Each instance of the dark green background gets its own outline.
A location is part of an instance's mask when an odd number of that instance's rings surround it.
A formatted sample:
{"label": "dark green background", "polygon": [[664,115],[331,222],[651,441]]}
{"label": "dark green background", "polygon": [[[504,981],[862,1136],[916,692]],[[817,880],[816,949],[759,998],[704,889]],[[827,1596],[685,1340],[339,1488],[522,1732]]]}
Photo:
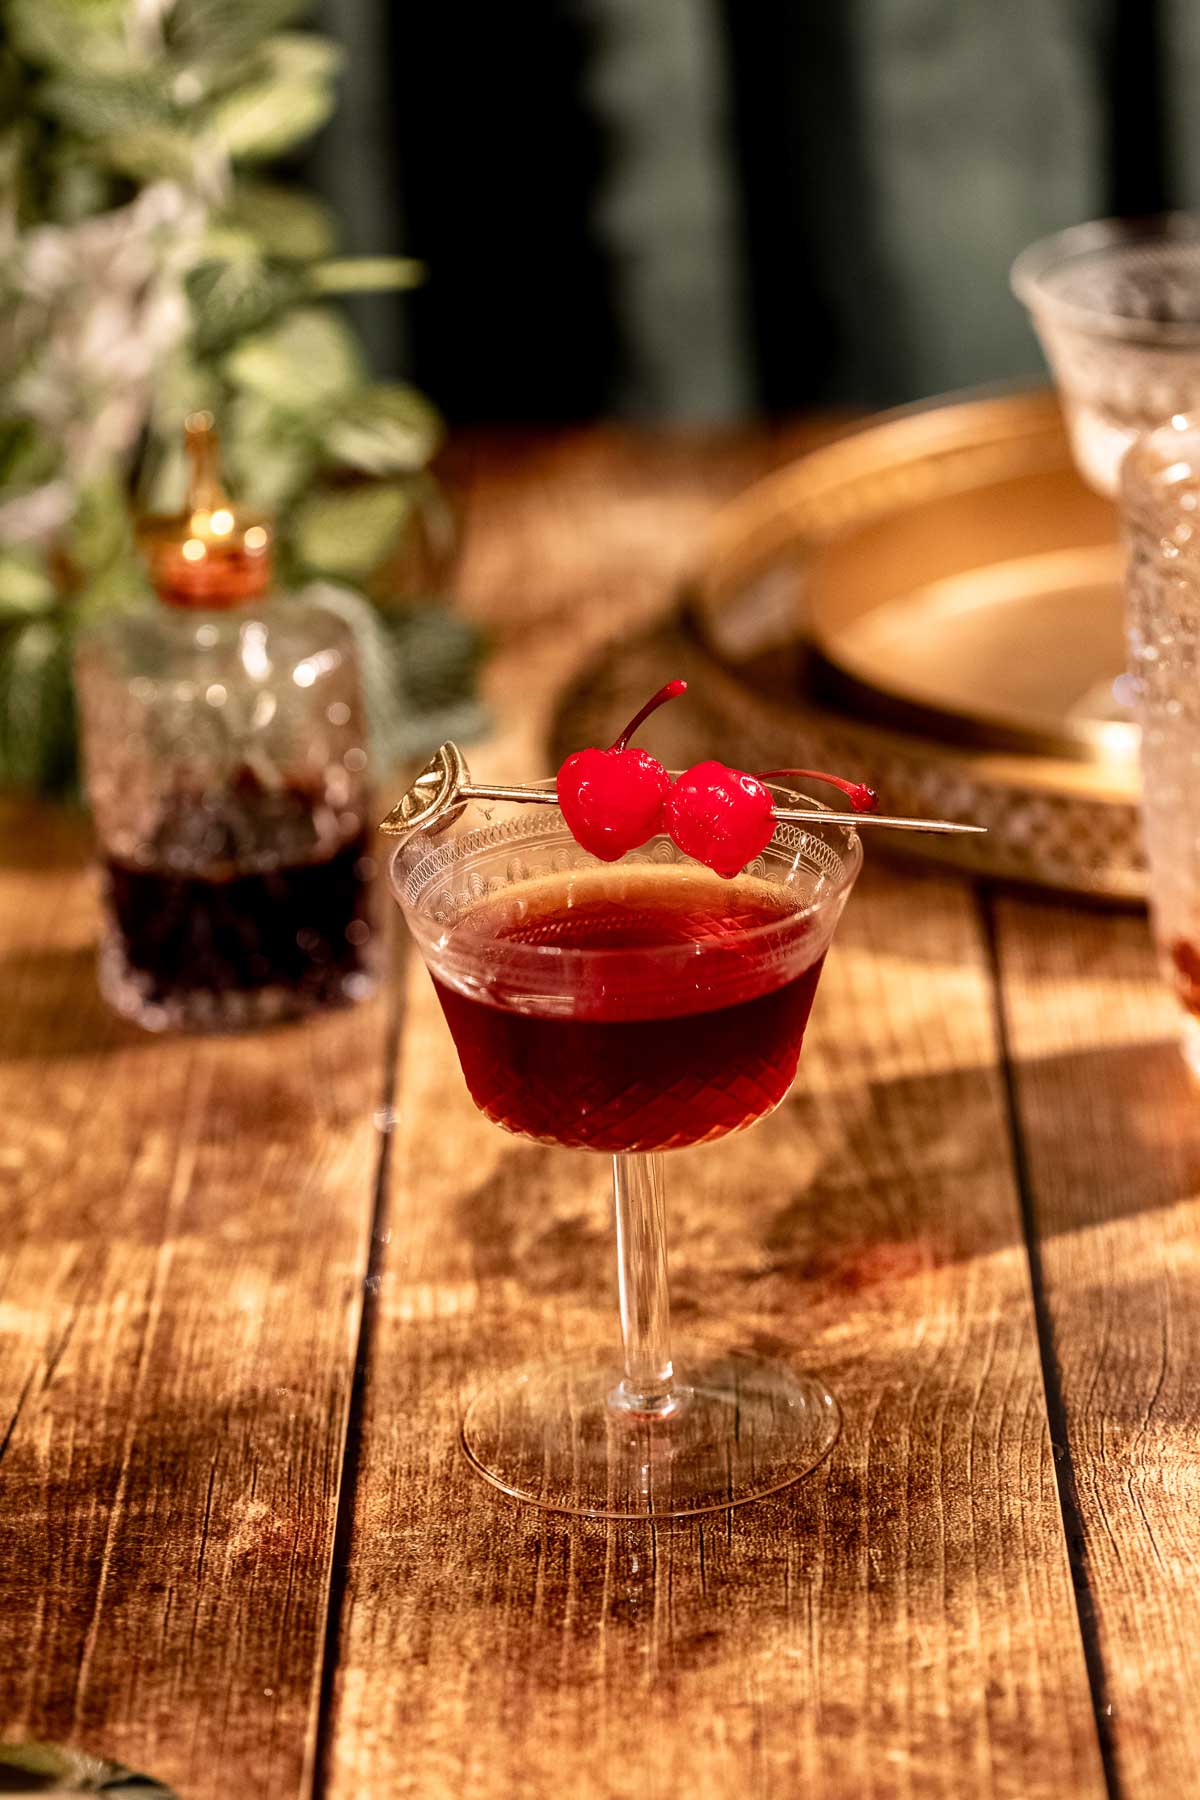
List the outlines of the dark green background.
{"label": "dark green background", "polygon": [[343,211],[353,249],[405,249],[428,260],[432,278],[420,297],[357,302],[377,362],[420,379],[456,420],[566,419],[604,414],[686,420],[724,420],[840,402],[881,405],[1040,370],[1038,351],[1006,284],[1011,257],[1038,235],[1091,216],[1200,204],[1200,0],[576,0],[421,0],[323,0],[317,19],[349,52],[343,106],[315,152],[315,174]]}

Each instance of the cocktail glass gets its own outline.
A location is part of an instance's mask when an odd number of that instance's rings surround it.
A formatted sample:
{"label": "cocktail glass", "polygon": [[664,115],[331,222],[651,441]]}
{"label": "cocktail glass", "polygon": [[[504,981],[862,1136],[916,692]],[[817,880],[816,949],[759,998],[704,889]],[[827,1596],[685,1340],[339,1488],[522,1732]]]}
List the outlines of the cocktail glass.
{"label": "cocktail glass", "polygon": [[1120,497],[1128,560],[1126,586],[1128,677],[1121,682],[1139,729],[1143,829],[1150,872],[1149,899],[1162,971],[1181,1002],[1183,1053],[1200,1076],[1200,706],[1196,678],[1200,652],[1200,214],[1170,214],[1154,220],[1093,222],[1066,230],[1027,249],[1012,266],[1013,291],[1028,306],[1059,388],[1078,470],[1099,492]]}
{"label": "cocktail glass", "polygon": [[1146,220],[1106,220],[1077,225],[1031,245],[1014,261],[1011,278],[1014,292],[1030,312],[1064,406],[1075,462],[1086,482],[1106,496],[1116,495],[1121,462],[1133,439],[1175,414],[1200,410],[1200,215],[1176,213]]}
{"label": "cocktail glass", "polygon": [[1200,417],[1177,416],[1141,438],[1126,457],[1122,472],[1122,515],[1128,555],[1127,626],[1133,701],[1141,736],[1142,816],[1150,874],[1150,906],[1161,968],[1180,1001],[1183,1052],[1193,1071],[1200,1076],[1200,684],[1196,681],[1200,659]]}
{"label": "cocktail glass", "polygon": [[[775,1108],[791,1084],[821,966],[862,859],[857,834],[839,825],[781,826],[745,875],[724,884],[660,836],[614,865],[602,865],[572,839],[556,806],[469,802],[445,825],[404,838],[390,862],[392,888],[439,992],[472,1097],[488,1117],[539,1140],[612,1154],[622,1351],[527,1365],[496,1379],[475,1397],[462,1423],[462,1445],[476,1470],[508,1495],[549,1508],[589,1516],[666,1518],[725,1508],[776,1491],[810,1471],[830,1449],[840,1427],[836,1400],[818,1376],[758,1357],[670,1343],[662,1151],[741,1130]],[[637,892],[650,874],[739,918],[739,894],[770,898],[770,921],[650,947],[572,946],[550,928],[539,942],[515,943],[469,927],[472,910],[505,897],[535,896],[539,917],[570,919],[570,907],[597,893],[597,872],[606,870],[603,893]],[[776,805],[816,804],[772,782]]]}

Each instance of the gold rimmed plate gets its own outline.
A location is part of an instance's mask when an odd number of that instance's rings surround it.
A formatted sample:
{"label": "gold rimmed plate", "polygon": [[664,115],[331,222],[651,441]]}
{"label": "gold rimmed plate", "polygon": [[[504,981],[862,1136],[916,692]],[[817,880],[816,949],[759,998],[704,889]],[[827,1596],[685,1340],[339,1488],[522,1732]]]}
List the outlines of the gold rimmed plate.
{"label": "gold rimmed plate", "polygon": [[1137,817],[1136,729],[1124,707],[1121,564],[1114,507],[1088,490],[1074,471],[1057,404],[1050,393],[972,397],[886,417],[778,471],[724,508],[711,529],[688,593],[684,617],[732,739],[810,764],[818,761],[875,779],[891,809],[973,819],[988,826],[988,838],[923,847],[966,868],[1079,892],[1133,899],[1144,895],[1145,873]]}

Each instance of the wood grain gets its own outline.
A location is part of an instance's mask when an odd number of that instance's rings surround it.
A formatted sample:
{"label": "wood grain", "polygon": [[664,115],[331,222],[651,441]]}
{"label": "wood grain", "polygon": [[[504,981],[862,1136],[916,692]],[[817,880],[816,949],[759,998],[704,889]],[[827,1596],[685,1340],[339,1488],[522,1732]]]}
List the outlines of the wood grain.
{"label": "wood grain", "polygon": [[[1191,1797],[1200,1742],[1195,1367],[1200,1346],[1200,1108],[1175,1051],[1173,1003],[1155,979],[1144,922],[1008,897],[983,904],[954,879],[871,862],[827,966],[796,1094],[748,1136],[672,1158],[673,1293],[679,1330],[788,1357],[823,1370],[844,1398],[847,1428],[822,1470],[792,1492],[724,1516],[653,1528],[571,1522],[509,1504],[470,1476],[455,1446],[461,1406],[478,1381],[523,1357],[613,1340],[615,1312],[606,1165],[509,1140],[473,1113],[423,970],[406,973],[398,1090],[390,1103],[385,1006],[242,1040],[149,1040],[111,1021],[96,999],[90,961],[95,918],[79,829],[61,815],[0,811],[0,1738],[55,1737],[155,1772],[191,1799],[232,1793],[475,1800],[739,1800],[752,1796]],[[477,443],[457,452],[471,488],[463,599],[494,643],[486,684],[499,729],[472,760],[497,778],[542,770],[565,696],[613,704],[673,639],[655,631],[712,504],[806,442],[805,432],[700,441],[602,431]],[[383,1130],[392,1156],[372,1262],[367,1253]],[[1062,1506],[1087,1628],[1081,1640]],[[1034,1295],[1019,1200],[1033,1229]]]}
{"label": "wood grain", "polygon": [[1080,1559],[1103,1668],[1103,1704],[1121,1793],[1171,1800],[1195,1795],[1200,1751],[1200,1473],[1196,1448],[1200,1426],[1200,1103],[1177,1050],[1175,1001],[1157,977],[1146,920],[1006,899],[997,907],[997,939],[1030,1204],[1037,1229],[1054,1368],[1065,1414],[1066,1444],[1081,1528]]}
{"label": "wood grain", "polygon": [[[570,1522],[507,1503],[468,1473],[454,1442],[461,1406],[475,1384],[521,1357],[611,1340],[615,1325],[605,1164],[508,1140],[472,1112],[423,970],[411,971],[380,1287],[369,1308],[368,1371],[323,1785],[329,1795],[608,1800],[759,1796],[1101,1796],[1104,1784],[1061,1524],[1007,1128],[986,949],[971,892],[948,878],[879,868],[865,876],[828,964],[796,1095],[750,1135],[671,1158],[674,1307],[679,1328],[809,1362],[826,1371],[845,1401],[845,1435],[817,1475],[779,1498],[718,1517],[657,1527]],[[754,473],[753,455],[706,461],[680,451],[619,455],[610,438],[535,452],[536,477],[486,463],[477,473],[466,574],[469,603],[498,635],[489,686],[502,729],[475,765],[501,776],[540,769],[558,695],[598,647],[666,607],[694,524],[724,485]]]}
{"label": "wood grain", "polygon": [[0,1151],[0,1739],[61,1741],[154,1773],[192,1800],[244,1792],[284,1797],[309,1793],[335,1512],[380,1138],[372,1120],[384,1078],[384,1004],[252,1038],[155,1040],[111,1020],[96,997],[92,970],[95,911],[78,832],[51,816],[15,816],[3,817],[6,864],[0,871],[0,1079],[4,1100]]}

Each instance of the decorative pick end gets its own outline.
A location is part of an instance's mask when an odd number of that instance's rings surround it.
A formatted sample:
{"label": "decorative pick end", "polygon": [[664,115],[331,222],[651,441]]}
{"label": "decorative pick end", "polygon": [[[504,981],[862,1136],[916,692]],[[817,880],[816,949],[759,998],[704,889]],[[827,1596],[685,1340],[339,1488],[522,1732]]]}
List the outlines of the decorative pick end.
{"label": "decorative pick end", "polygon": [[449,741],[442,745],[381,823],[379,829],[389,835],[406,836],[415,831],[449,824],[465,810],[466,803],[459,791],[470,783],[469,770],[459,746]]}

